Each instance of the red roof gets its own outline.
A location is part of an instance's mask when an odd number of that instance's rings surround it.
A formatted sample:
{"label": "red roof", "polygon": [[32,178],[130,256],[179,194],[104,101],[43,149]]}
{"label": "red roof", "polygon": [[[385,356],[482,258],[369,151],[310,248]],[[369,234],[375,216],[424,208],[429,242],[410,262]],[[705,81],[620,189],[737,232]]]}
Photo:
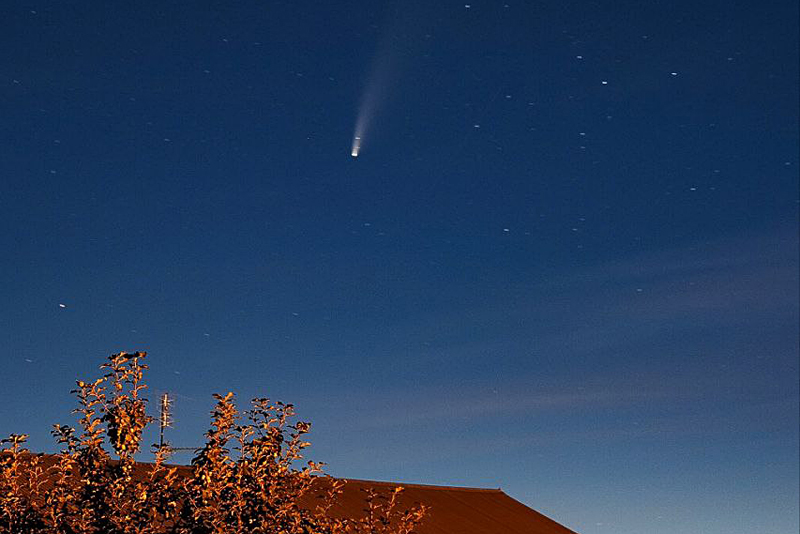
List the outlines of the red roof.
{"label": "red roof", "polygon": [[[334,506],[328,511],[336,517],[358,518],[364,515],[366,490],[372,489],[384,495],[400,485],[405,489],[399,496],[398,508],[402,510],[411,508],[416,504],[423,504],[429,507],[419,527],[414,530],[418,534],[572,534],[576,533],[510,497],[501,490],[397,483],[348,479]],[[317,507],[319,491],[310,491],[301,498],[301,504],[311,509]],[[143,476],[153,464],[137,463],[133,476]],[[189,476],[191,467],[187,466],[177,466],[179,476]],[[44,465],[51,465],[56,459],[50,455],[44,455]],[[326,484],[326,478],[317,478],[319,486]]]}
{"label": "red roof", "polygon": [[499,489],[481,489],[355,480],[348,480],[341,495],[331,512],[341,517],[355,517],[363,514],[365,490],[369,488],[386,491],[400,485],[406,489],[400,496],[400,509],[407,508],[416,503],[421,503],[430,507],[421,524],[416,530],[419,534],[572,534],[576,533],[510,497]]}

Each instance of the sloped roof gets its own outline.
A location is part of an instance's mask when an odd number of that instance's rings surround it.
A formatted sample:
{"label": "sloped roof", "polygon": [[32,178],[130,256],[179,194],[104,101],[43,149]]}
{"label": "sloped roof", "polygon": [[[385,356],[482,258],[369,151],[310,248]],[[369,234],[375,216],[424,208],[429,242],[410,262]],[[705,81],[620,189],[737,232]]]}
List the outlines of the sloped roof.
{"label": "sloped roof", "polygon": [[341,517],[355,517],[363,514],[364,502],[364,490],[387,491],[399,485],[406,489],[400,496],[400,509],[407,508],[416,503],[422,503],[430,507],[421,524],[416,530],[419,534],[572,534],[576,533],[510,497],[499,489],[481,489],[356,480],[348,480],[341,495],[331,512]]}
{"label": "sloped roof", "polygon": [[[578,534],[512,498],[499,489],[470,488],[345,479],[346,483],[335,504],[329,511],[335,517],[359,517],[364,515],[366,491],[370,489],[384,494],[401,485],[404,490],[399,497],[399,509],[407,509],[417,504],[423,504],[429,507],[420,526],[415,529],[416,534]],[[301,498],[300,504],[312,510],[318,504],[317,497],[321,492],[312,490]],[[134,477],[145,477],[152,464],[137,463],[134,470]],[[178,476],[189,476],[191,468],[187,466],[173,466],[178,468]],[[51,466],[55,461],[55,456],[44,455],[44,466]],[[322,477],[317,479],[318,489],[323,490],[328,479]]]}

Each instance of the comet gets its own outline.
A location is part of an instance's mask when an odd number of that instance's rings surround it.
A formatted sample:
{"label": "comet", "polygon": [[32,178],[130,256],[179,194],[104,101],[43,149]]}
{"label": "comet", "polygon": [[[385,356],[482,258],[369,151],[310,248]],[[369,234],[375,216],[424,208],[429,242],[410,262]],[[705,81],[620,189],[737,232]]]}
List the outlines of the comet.
{"label": "comet", "polygon": [[399,63],[409,37],[400,31],[404,26],[414,27],[409,24],[402,24],[395,20],[388,31],[384,32],[379,41],[369,69],[361,98],[359,103],[351,148],[351,156],[357,159],[370,132],[379,108],[388,95],[390,87],[397,84],[400,70]]}
{"label": "comet", "polygon": [[367,82],[359,105],[351,151],[351,156],[357,159],[362,147],[362,141],[367,134],[376,113],[377,105],[383,98],[389,77],[388,72],[393,61],[391,55],[386,53],[385,46],[379,46],[379,50],[373,61]]}
{"label": "comet", "polygon": [[351,157],[358,158],[370,135],[379,111],[392,92],[396,92],[401,83],[400,75],[412,62],[419,45],[426,42],[428,28],[420,21],[433,20],[431,15],[416,9],[407,9],[404,2],[397,0],[385,3],[393,5],[387,12],[384,28],[379,37],[367,75],[358,107],[350,153]]}
{"label": "comet", "polygon": [[366,86],[359,105],[351,149],[351,156],[357,159],[363,145],[363,141],[368,133],[374,119],[379,103],[384,99],[389,80],[391,79],[390,72],[393,62],[392,54],[378,54],[373,64]]}

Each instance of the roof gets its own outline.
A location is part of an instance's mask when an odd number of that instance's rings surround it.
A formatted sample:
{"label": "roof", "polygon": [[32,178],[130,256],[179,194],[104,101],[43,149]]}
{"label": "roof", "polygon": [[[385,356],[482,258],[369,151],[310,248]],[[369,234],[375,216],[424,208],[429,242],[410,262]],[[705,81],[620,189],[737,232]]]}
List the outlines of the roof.
{"label": "roof", "polygon": [[[576,533],[509,496],[500,489],[493,489],[409,484],[392,482],[344,479],[346,483],[336,502],[329,512],[337,517],[363,517],[365,504],[365,491],[371,489],[381,493],[391,490],[400,485],[405,489],[399,496],[399,509],[407,509],[419,503],[429,507],[421,524],[414,530],[418,534],[572,534]],[[301,497],[300,504],[312,509],[319,503],[315,500],[320,492],[312,491]],[[143,476],[153,464],[137,463],[134,476]],[[188,476],[192,467],[171,465],[178,468],[178,476]],[[44,455],[44,465],[51,465],[56,460],[52,455]],[[321,490],[328,479],[321,477],[316,480]]]}
{"label": "roof", "polygon": [[512,498],[499,489],[469,488],[357,480],[348,480],[332,511],[336,515],[354,517],[362,514],[364,503],[364,490],[371,488],[377,490],[388,489],[400,486],[406,489],[400,496],[400,508],[407,508],[416,503],[422,503],[430,507],[421,524],[416,530],[419,534],[572,534],[576,533]]}

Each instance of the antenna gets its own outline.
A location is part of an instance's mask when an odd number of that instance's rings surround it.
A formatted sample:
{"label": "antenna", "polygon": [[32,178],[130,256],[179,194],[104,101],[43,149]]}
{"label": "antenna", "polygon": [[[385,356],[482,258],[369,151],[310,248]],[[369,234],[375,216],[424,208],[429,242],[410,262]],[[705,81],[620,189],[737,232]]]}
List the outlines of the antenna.
{"label": "antenna", "polygon": [[172,400],[169,397],[169,393],[164,392],[160,400],[160,418],[159,416],[160,431],[159,450],[163,450],[165,446],[164,435],[165,428],[172,427],[173,421],[171,411]]}
{"label": "antenna", "polygon": [[171,410],[173,404],[173,400],[169,396],[168,392],[164,392],[160,399],[160,414],[159,418],[160,436],[158,448],[158,451],[163,451],[169,453],[177,451],[195,451],[195,448],[185,447],[172,447],[164,438],[165,428],[172,428],[174,421]]}

